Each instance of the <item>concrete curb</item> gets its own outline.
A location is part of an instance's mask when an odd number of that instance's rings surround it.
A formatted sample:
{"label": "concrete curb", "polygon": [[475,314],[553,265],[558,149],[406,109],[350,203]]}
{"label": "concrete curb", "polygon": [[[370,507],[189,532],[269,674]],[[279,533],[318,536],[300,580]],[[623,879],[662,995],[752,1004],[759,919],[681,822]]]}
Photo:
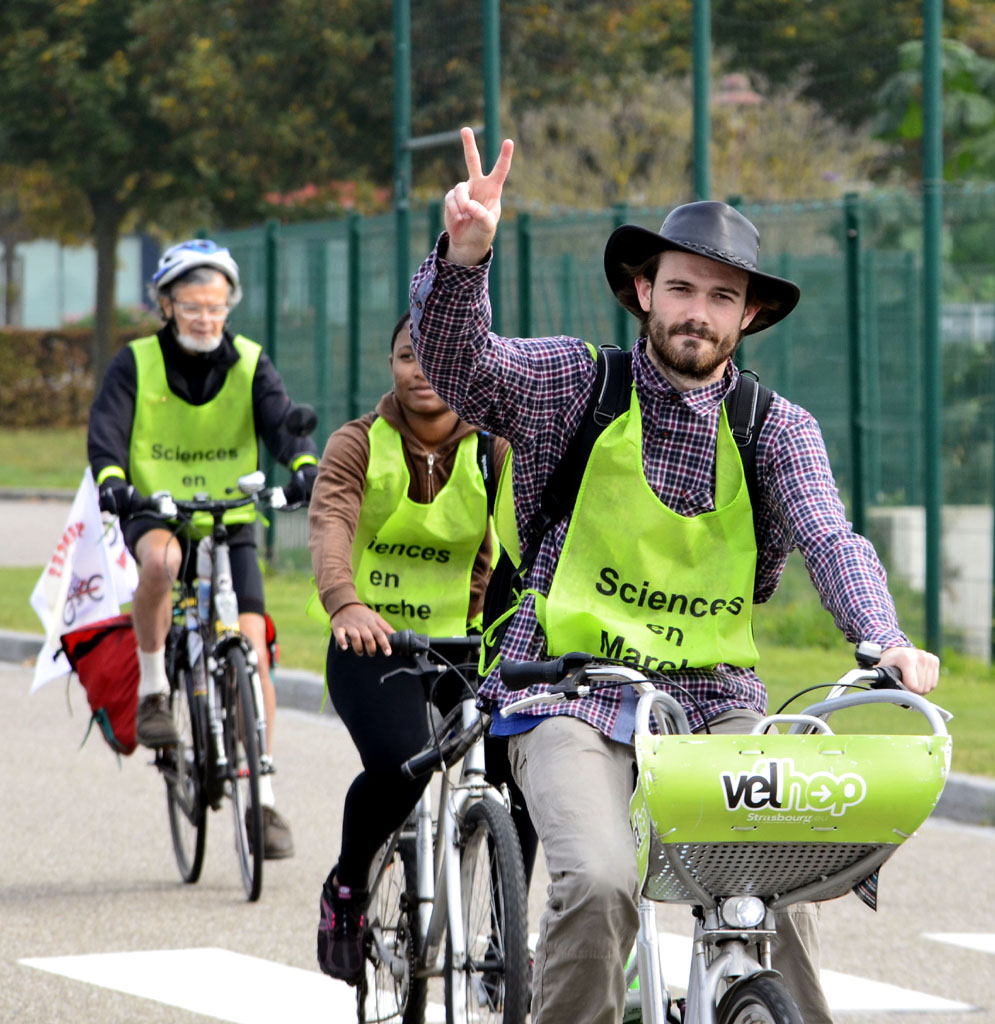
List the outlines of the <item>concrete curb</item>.
{"label": "concrete curb", "polygon": [[[982,826],[995,826],[995,779],[956,773],[951,773],[934,813],[937,817],[957,822]],[[325,701],[323,712],[324,678],[319,674],[280,667],[273,673],[279,707],[336,717],[331,701]],[[33,661],[42,647],[43,639],[40,635],[0,630],[0,661],[24,664]]]}
{"label": "concrete curb", "polygon": [[0,487],[0,501],[8,500],[29,501],[55,501],[72,503],[78,491],[74,490],[53,488],[48,489],[5,487]]}

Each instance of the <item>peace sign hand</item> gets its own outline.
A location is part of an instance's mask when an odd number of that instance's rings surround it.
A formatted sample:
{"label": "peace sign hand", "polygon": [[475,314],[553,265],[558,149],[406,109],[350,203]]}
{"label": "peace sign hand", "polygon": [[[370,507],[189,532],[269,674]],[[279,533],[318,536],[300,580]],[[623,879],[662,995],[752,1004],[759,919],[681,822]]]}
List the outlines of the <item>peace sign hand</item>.
{"label": "peace sign hand", "polygon": [[445,258],[451,262],[467,266],[477,265],[488,255],[501,215],[501,197],[504,183],[509,172],[513,153],[513,141],[505,139],[494,167],[488,175],[482,175],[480,157],[472,129],[464,127],[461,132],[468,177],[448,192],[445,201],[445,224],[450,240]]}

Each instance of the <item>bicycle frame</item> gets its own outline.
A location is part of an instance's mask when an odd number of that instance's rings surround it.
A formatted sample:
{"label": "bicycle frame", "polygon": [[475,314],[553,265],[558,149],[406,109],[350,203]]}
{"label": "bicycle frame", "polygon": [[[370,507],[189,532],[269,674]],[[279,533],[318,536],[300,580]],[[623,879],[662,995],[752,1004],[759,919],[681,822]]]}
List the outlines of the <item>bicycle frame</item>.
{"label": "bicycle frame", "polygon": [[[418,890],[421,933],[424,937],[420,960],[427,973],[441,972],[441,959],[447,926],[454,960],[461,960],[466,954],[466,939],[462,925],[459,844],[459,825],[470,802],[479,799],[494,799],[510,811],[510,801],[484,780],[484,746],[480,737],[465,755],[459,780],[453,785],[443,771],[439,800],[439,821],[433,837],[431,795],[427,786],[419,801],[415,813],[418,854]],[[462,720],[464,729],[470,728],[479,717],[472,698],[462,700]],[[459,992],[460,1006],[465,1006],[464,993]],[[461,984],[466,979],[460,974]]]}

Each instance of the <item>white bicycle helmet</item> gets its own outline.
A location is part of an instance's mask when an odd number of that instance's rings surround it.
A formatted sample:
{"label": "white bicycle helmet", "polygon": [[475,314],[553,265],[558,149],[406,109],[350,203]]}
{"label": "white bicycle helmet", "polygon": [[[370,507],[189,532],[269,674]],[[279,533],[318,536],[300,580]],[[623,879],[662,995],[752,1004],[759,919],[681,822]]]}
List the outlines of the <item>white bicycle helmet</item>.
{"label": "white bicycle helmet", "polygon": [[162,255],[151,281],[151,286],[154,291],[161,292],[172,282],[189,271],[199,267],[211,268],[219,271],[226,276],[233,288],[232,305],[236,304],[241,296],[239,268],[228,249],[218,246],[215,242],[205,239],[191,239],[172,246]]}

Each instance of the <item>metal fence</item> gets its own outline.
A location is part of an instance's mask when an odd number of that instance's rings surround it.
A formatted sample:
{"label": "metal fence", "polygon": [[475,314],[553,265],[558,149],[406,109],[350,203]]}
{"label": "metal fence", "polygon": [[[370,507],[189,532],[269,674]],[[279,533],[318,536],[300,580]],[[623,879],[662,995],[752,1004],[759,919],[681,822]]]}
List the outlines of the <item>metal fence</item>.
{"label": "metal fence", "polygon": [[[890,571],[917,589],[923,587],[923,453],[932,440],[923,436],[921,293],[922,199],[913,192],[893,192],[837,201],[740,206],[761,232],[761,268],[796,281],[803,291],[799,308],[782,323],[743,343],[738,362],[756,371],[764,383],[812,412],[820,423],[844,499],[855,524],[874,539]],[[245,298],[234,316],[234,328],[266,345],[295,399],[312,403],[319,412],[319,447],[334,428],[371,408],[391,384],[386,360],[390,331],[407,297],[396,272],[394,216],[350,217],[332,221],[216,233],[243,267]],[[995,474],[995,184],[949,187],[945,194],[942,334],[943,382],[944,627],[947,641],[987,658],[992,644],[992,510]],[[618,207],[599,212],[517,210],[506,205],[498,240],[494,323],[502,334],[525,337],[562,334],[629,347],[635,338],[635,321],[616,304],[604,280],[603,244],[614,226],[627,221],[658,229],[668,209]],[[441,225],[440,207],[434,204],[411,213],[411,270],[429,253]],[[277,551],[305,547],[306,521],[280,528]]]}

